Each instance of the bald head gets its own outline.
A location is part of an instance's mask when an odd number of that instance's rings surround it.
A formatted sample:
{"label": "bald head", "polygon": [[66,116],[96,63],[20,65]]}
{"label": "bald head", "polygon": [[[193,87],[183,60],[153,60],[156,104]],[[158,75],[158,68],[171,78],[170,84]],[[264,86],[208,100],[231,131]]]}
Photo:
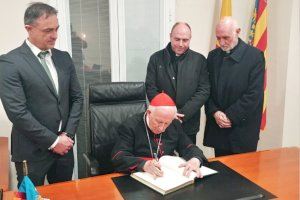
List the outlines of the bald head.
{"label": "bald head", "polygon": [[186,52],[189,47],[191,36],[191,29],[189,25],[187,23],[183,22],[178,22],[173,25],[170,35],[171,46],[176,55],[179,56]]}
{"label": "bald head", "polygon": [[238,43],[238,39],[240,31],[240,28],[239,28],[236,20],[231,17],[225,17],[220,20],[216,27],[216,36],[219,43],[220,47],[223,51],[229,51],[235,47]]}
{"label": "bald head", "polygon": [[221,18],[221,19],[217,25],[217,29],[218,28],[222,27],[221,28],[225,27],[233,31],[237,29],[238,29],[238,24],[236,20],[229,16],[228,16]]}
{"label": "bald head", "polygon": [[185,28],[188,28],[191,33],[191,29],[189,24],[185,22],[176,22],[173,26],[171,30],[171,34],[172,33],[174,29],[178,26],[181,26]]}

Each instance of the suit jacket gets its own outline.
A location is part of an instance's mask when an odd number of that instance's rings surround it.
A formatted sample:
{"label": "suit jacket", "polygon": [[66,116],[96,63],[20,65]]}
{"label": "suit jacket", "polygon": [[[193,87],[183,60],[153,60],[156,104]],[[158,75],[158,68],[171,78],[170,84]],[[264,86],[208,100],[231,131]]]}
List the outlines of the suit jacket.
{"label": "suit jacket", "polygon": [[[207,118],[204,139],[204,145],[226,150],[231,150],[232,152],[239,153],[251,151],[255,151],[259,137],[259,133],[261,120],[263,101],[263,90],[265,62],[263,53],[256,48],[248,45],[239,39],[239,43],[229,57],[224,58],[224,53],[219,47],[209,53],[207,61],[211,86],[211,95],[205,107]],[[212,114],[219,110],[225,113],[232,123],[232,128],[219,128]]]}
{"label": "suit jacket", "polygon": [[[190,49],[188,49],[184,58],[178,61],[178,68],[177,77],[174,77],[174,72],[172,67],[170,54],[167,47],[155,53],[150,58],[147,69],[146,82],[146,88],[147,96],[150,101],[159,93],[163,91],[169,95],[175,102],[179,113],[181,113],[185,115],[183,119],[183,128],[186,134],[195,134],[199,131],[200,121],[200,109],[209,97],[210,89],[206,61],[204,56]],[[176,85],[175,78],[178,80]]]}
{"label": "suit jacket", "polygon": [[68,53],[56,49],[52,49],[52,58],[58,75],[59,89],[59,94],[58,96],[50,80],[38,59],[33,53],[25,41],[23,45],[0,57],[0,95],[3,105],[8,117],[13,125],[11,133],[11,145],[12,161],[18,161],[27,160],[32,161],[45,159],[49,156],[58,156],[47,149],[56,141],[60,121],[62,121],[62,131],[66,132],[71,135],[75,134],[79,121],[82,110],[83,97],[72,60]]}

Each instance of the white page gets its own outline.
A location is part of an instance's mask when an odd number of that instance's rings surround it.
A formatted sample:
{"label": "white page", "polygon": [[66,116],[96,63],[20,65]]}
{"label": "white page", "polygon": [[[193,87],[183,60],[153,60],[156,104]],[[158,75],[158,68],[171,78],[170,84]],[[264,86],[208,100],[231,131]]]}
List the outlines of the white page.
{"label": "white page", "polygon": [[[191,181],[196,177],[196,173],[194,172],[193,171],[189,177],[183,176],[183,173],[184,167],[180,168],[178,166],[182,163],[183,163],[187,162],[183,159],[179,157],[175,156],[163,156],[159,159],[160,165],[161,163],[163,174],[164,172],[163,177],[159,177],[155,179],[152,175],[146,172],[139,172],[133,173],[137,176],[158,187],[164,190],[168,190],[183,184],[184,183]],[[203,165],[200,169],[202,175],[205,176],[217,173],[217,171],[211,169],[204,166]]]}
{"label": "white page", "polygon": [[166,191],[167,190],[171,189],[178,186],[191,180],[193,180],[193,178],[188,178],[184,176],[174,174],[174,171],[167,168],[163,168],[162,166],[162,169],[164,173],[163,177],[157,177],[155,180],[154,178],[151,174],[143,172],[136,172],[135,175],[158,187]]}
{"label": "white page", "polygon": [[[160,164],[166,168],[168,168],[172,169],[180,174],[183,174],[184,168],[184,167],[179,168],[178,166],[181,164],[186,162],[183,158],[176,156],[171,156],[165,155],[167,156],[162,156],[159,160]],[[209,175],[217,173],[218,172],[214,170],[204,166],[203,165],[200,169],[201,174],[203,177]],[[196,173],[195,172],[191,172],[190,176],[191,178],[195,178],[196,177]]]}

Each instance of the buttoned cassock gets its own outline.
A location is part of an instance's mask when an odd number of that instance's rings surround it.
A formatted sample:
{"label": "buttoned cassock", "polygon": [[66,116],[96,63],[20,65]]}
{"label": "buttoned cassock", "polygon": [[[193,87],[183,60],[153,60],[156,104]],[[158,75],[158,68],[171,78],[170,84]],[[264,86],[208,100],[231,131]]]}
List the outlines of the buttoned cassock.
{"label": "buttoned cassock", "polygon": [[177,78],[175,75],[171,61],[171,57],[167,47],[155,53],[150,58],[147,69],[146,82],[146,86],[147,96],[150,102],[158,93],[163,91],[171,97],[177,106],[178,112],[184,114],[183,125],[184,132],[189,135],[195,134],[199,131],[200,121],[200,109],[209,97],[210,89],[206,61],[204,56],[190,49],[185,52],[184,58],[178,61],[178,67]]}

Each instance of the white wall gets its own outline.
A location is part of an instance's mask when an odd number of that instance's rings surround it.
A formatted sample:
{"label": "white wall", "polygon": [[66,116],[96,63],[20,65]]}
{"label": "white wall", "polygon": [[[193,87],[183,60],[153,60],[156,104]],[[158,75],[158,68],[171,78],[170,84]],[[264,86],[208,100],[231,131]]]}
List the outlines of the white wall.
{"label": "white wall", "polygon": [[299,0],[294,0],[292,5],[291,28],[290,36],[289,40],[288,59],[287,66],[288,64],[286,84],[285,102],[284,117],[283,137],[282,146],[289,146],[293,145],[294,146],[299,145],[300,137],[300,127],[299,129],[300,115],[299,99],[300,93],[300,81],[299,76],[300,72],[299,67],[299,51],[300,53],[299,46],[300,42],[299,37],[300,30],[299,29]]}

